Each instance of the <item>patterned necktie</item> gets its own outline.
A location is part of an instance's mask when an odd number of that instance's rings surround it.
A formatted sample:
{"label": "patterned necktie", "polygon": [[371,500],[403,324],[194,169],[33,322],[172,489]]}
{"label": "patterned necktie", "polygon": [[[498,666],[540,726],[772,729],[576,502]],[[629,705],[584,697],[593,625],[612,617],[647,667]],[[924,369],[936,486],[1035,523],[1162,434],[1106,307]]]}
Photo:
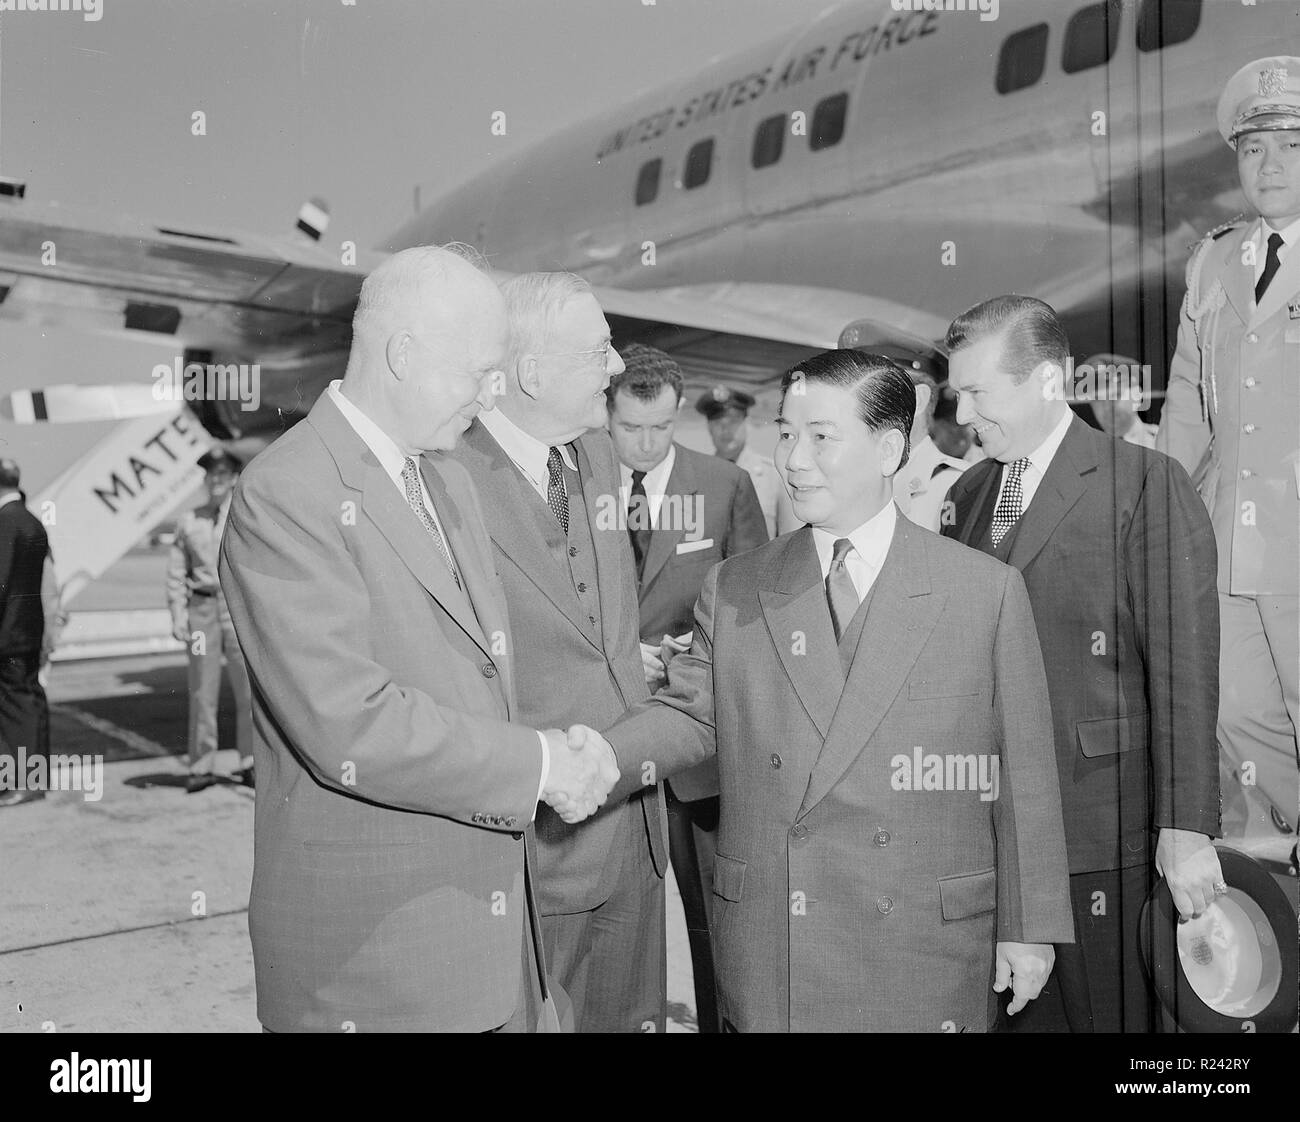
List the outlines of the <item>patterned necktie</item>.
{"label": "patterned necktie", "polygon": [[568,500],[563,475],[561,454],[558,447],[553,446],[549,448],[548,461],[548,477],[547,501],[551,510],[567,536],[570,524]]}
{"label": "patterned necktie", "polygon": [[853,544],[847,537],[835,540],[833,555],[826,581],[826,590],[831,618],[837,642],[841,639],[845,630],[860,606],[857,590],[845,565],[845,559],[848,553],[854,549]]}
{"label": "patterned necktie", "polygon": [[1268,249],[1264,269],[1255,287],[1255,300],[1258,305],[1274,276],[1280,267],[1279,250],[1285,242],[1280,233],[1273,232],[1268,239]]}
{"label": "patterned necktie", "polygon": [[1021,458],[1007,465],[1007,474],[1004,488],[994,513],[991,530],[991,537],[995,548],[1022,514],[1023,498],[1021,483],[1021,476],[1030,464],[1029,458]]}
{"label": "patterned necktie", "polygon": [[432,537],[458,588],[462,587],[458,573],[447,546],[422,497],[416,461],[411,457],[405,457],[402,474],[407,501],[426,530]]}
{"label": "patterned necktie", "polygon": [[651,537],[651,525],[648,499],[644,486],[645,471],[633,471],[631,489],[627,514],[627,526],[635,561],[638,583],[642,577]]}

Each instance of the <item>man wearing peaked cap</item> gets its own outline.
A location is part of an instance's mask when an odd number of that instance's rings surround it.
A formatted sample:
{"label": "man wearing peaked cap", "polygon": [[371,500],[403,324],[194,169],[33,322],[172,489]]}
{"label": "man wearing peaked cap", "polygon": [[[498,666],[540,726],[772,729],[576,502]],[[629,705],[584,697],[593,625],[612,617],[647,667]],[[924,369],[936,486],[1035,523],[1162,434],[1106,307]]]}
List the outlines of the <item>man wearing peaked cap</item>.
{"label": "man wearing peaked cap", "polygon": [[760,501],[770,538],[801,526],[794,514],[790,498],[770,458],[765,458],[746,446],[748,435],[747,415],[757,402],[749,393],[719,384],[698,397],[695,408],[706,418],[717,456],[735,464],[749,473]]}
{"label": "man wearing peaked cap", "polygon": [[1194,478],[1211,513],[1218,547],[1218,589],[1221,614],[1221,695],[1217,734],[1224,764],[1238,782],[1224,787],[1225,829],[1251,811],[1250,832],[1273,833],[1281,845],[1294,839],[1297,818],[1297,691],[1300,687],[1300,569],[1300,221],[1300,57],[1279,56],[1256,60],[1238,70],[1227,83],[1216,112],[1220,133],[1235,152],[1243,194],[1258,218],[1231,222],[1205,236],[1192,255],[1157,447],[1181,461]]}

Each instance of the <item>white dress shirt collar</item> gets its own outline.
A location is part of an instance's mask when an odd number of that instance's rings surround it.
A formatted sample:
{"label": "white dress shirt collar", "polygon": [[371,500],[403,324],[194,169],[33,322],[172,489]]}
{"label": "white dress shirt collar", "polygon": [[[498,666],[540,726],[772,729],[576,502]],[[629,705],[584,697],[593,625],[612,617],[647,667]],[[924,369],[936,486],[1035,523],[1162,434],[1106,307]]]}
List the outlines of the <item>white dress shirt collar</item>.
{"label": "white dress shirt collar", "polygon": [[834,543],[842,537],[847,537],[855,548],[845,557],[845,563],[860,600],[864,598],[880,572],[894,535],[897,521],[897,507],[891,499],[876,515],[846,535],[835,534],[817,527],[811,528],[823,579],[828,576],[834,553]]}
{"label": "white dress shirt collar", "polygon": [[[546,499],[549,480],[549,446],[523,430],[498,408],[487,412],[479,412],[478,418],[511,460],[542,498]],[[567,444],[559,446],[562,460],[571,471],[578,471],[572,451]]]}
{"label": "white dress shirt collar", "polygon": [[[668,453],[661,462],[644,475],[643,484],[649,505],[652,526],[657,523],[659,510],[675,463],[676,447],[675,443],[670,445]],[[620,461],[621,491],[621,505],[625,511],[629,505],[632,482],[632,469]]]}
{"label": "white dress shirt collar", "polygon": [[341,392],[341,380],[334,380],[327,386],[327,393],[352,427],[374,454],[383,469],[405,493],[405,488],[402,477],[406,456],[394,440]]}
{"label": "white dress shirt collar", "polygon": [[[1067,406],[1064,410],[1063,415],[1057,424],[1039,446],[1027,456],[1030,462],[1029,467],[1021,474],[1022,511],[1027,510],[1052,461],[1065,437],[1072,422],[1074,414]],[[1008,478],[1007,465],[1004,463],[1001,473],[998,498],[999,503]]]}

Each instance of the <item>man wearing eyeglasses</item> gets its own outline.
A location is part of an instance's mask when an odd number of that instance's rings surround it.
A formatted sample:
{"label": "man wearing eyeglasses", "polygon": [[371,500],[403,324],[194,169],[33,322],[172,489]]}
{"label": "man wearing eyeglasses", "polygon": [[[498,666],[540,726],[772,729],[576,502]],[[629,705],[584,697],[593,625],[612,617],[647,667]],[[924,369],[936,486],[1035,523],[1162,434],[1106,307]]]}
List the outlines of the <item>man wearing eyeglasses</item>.
{"label": "man wearing eyeglasses", "polygon": [[[520,720],[572,723],[565,716],[599,727],[609,725],[629,706],[648,697],[639,644],[639,611],[632,555],[619,502],[620,478],[606,423],[606,386],[625,366],[610,342],[610,328],[588,284],[571,273],[532,273],[513,278],[503,286],[511,327],[505,377],[495,411],[480,413],[454,455],[468,470],[478,488],[514,635]],[[667,826],[660,785],[650,775],[637,794],[572,827],[547,808],[538,808],[539,900],[548,966],[572,1000],[578,1032],[658,1031],[664,1028],[666,997],[664,874],[667,866]]]}

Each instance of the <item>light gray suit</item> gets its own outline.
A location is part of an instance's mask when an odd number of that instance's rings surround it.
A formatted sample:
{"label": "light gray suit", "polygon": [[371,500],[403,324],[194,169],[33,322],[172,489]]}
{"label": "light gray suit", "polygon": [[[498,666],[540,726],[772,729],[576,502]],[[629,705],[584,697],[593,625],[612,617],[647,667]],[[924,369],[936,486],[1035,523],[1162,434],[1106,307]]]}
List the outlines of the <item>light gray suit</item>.
{"label": "light gray suit", "polygon": [[[721,810],[714,884],[714,937],[723,1017],[739,1031],[985,1031],[995,1019],[994,941],[1069,942],[1073,938],[1060,803],[1045,675],[1023,580],[1010,568],[899,518],[889,552],[867,600],[837,648],[811,529],[807,527],[713,568],[697,605],[693,649],[671,661],[669,686],[607,731],[627,783],[651,760],[665,776],[717,752],[721,781]],[[917,748],[955,762],[947,790],[914,789],[899,760],[911,761]],[[981,798],[964,758],[999,774],[997,798]]]}
{"label": "light gray suit", "polygon": [[223,542],[219,572],[252,683],[257,786],[254,871],[249,915],[260,1021],[272,1031],[481,1031],[506,1024],[521,1006],[521,964],[532,945],[525,888],[525,838],[537,801],[542,752],[535,729],[515,723],[512,642],[478,502],[464,469],[442,457],[423,457],[421,470],[465,587],[461,592],[414,511],[328,395],[322,395],[308,417],[255,459],[237,485]]}

